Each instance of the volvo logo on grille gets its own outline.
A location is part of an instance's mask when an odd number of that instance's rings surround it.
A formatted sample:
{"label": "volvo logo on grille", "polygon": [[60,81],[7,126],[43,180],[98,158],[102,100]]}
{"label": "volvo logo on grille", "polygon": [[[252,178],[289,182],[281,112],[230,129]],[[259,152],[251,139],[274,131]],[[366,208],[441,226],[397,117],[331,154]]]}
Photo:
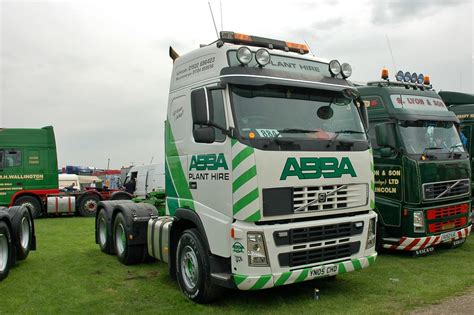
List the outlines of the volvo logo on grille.
{"label": "volvo logo on grille", "polygon": [[327,194],[325,193],[319,193],[318,196],[318,201],[319,203],[323,203],[326,202],[327,198]]}

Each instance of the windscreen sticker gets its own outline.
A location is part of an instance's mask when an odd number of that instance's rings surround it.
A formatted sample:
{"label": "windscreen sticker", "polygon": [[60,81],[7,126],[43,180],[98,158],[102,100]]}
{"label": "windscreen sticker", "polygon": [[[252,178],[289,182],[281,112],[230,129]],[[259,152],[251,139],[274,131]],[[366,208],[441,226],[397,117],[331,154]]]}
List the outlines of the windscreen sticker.
{"label": "windscreen sticker", "polygon": [[260,137],[271,138],[277,137],[281,137],[281,136],[277,129],[256,129],[257,132]]}

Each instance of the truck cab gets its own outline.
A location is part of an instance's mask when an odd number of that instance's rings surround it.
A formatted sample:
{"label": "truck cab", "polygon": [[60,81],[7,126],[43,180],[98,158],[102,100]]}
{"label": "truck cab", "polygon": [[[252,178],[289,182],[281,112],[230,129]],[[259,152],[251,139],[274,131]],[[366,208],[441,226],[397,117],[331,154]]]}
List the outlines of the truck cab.
{"label": "truck cab", "polygon": [[[132,251],[140,253],[139,246],[147,246],[151,256],[169,263],[171,276],[176,277],[184,295],[198,303],[209,301],[221,286],[243,290],[264,289],[327,276],[332,276],[368,267],[376,260],[375,237],[376,215],[372,210],[374,203],[372,156],[363,121],[367,118],[365,107],[356,107],[357,89],[346,80],[351,74],[350,64],[309,56],[306,45],[230,32],[221,32],[217,41],[181,56],[170,48],[170,55],[173,60],[165,134],[166,216],[157,217],[143,206],[102,204],[97,217],[96,240],[103,251],[110,251],[110,243],[120,260],[126,264],[140,262],[140,254],[129,255]],[[137,241],[144,222],[150,216],[145,242]],[[124,231],[126,237],[117,237]],[[134,214],[134,220],[126,219]]]}
{"label": "truck cab", "polygon": [[[472,149],[474,145],[474,94],[450,91],[440,91],[439,94],[447,106],[449,110],[455,113],[460,122],[460,126],[459,131],[462,139],[464,138],[463,144],[469,153],[469,156],[471,168],[471,192],[472,190],[473,186],[472,178],[474,178],[473,174],[474,168],[474,162]],[[474,213],[471,214],[471,219],[474,219]]]}
{"label": "truck cab", "polygon": [[468,152],[463,148],[457,129],[460,122],[453,113],[449,111],[440,97],[432,88],[428,77],[399,71],[396,82],[388,80],[388,72],[384,69],[381,81],[371,82],[358,88],[362,99],[368,108],[370,125],[369,132],[373,148],[375,177],[375,207],[379,217],[379,243],[383,248],[413,252],[417,254],[424,254],[433,251],[435,245],[446,242],[458,245],[464,242],[471,230],[471,171]]}

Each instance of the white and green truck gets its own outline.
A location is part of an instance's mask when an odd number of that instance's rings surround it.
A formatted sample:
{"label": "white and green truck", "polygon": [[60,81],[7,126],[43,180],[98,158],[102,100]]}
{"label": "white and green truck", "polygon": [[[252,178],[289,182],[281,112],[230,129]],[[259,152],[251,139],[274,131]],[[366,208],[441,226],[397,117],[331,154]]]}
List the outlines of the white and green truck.
{"label": "white and green truck", "polygon": [[165,208],[160,212],[152,205],[127,201],[100,202],[96,219],[96,241],[103,252],[117,255],[121,263],[132,264],[152,258],[168,263],[171,276],[176,278],[184,295],[198,303],[208,302],[217,296],[223,287],[245,290],[264,289],[322,277],[332,276],[368,267],[375,262],[376,215],[372,210],[374,206],[374,177],[371,151],[365,128],[367,112],[362,102],[356,107],[357,90],[346,80],[352,73],[350,64],[324,60],[308,55],[308,46],[299,44],[230,32],[221,32],[218,40],[182,56],[169,48],[173,61],[165,135],[166,156],[165,163],[166,191]]}

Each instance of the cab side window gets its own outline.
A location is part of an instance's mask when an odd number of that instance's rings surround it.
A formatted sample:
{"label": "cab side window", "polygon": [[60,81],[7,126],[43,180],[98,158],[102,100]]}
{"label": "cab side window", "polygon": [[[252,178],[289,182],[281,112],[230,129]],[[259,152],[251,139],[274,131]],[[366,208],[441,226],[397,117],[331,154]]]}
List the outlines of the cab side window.
{"label": "cab side window", "polygon": [[11,167],[20,166],[21,164],[21,151],[13,150],[6,150],[4,153],[3,163],[4,167]]}
{"label": "cab side window", "polygon": [[3,168],[4,166],[4,151],[2,150],[0,150],[0,168]]}
{"label": "cab side window", "polygon": [[[226,128],[226,124],[225,111],[224,105],[223,90],[219,89],[214,89],[209,91],[213,104],[214,117],[214,121],[220,126]],[[216,137],[216,141],[221,142],[225,141],[226,136],[221,129],[214,128]]]}
{"label": "cab side window", "polygon": [[[218,125],[224,128],[227,128],[223,93],[223,89],[211,89],[213,88],[207,90],[207,94],[210,102],[212,102],[213,112],[213,121]],[[226,134],[221,130],[215,127],[213,127],[215,134],[215,142],[224,142],[226,138]],[[193,124],[193,130],[197,129],[204,126],[197,124]]]}

